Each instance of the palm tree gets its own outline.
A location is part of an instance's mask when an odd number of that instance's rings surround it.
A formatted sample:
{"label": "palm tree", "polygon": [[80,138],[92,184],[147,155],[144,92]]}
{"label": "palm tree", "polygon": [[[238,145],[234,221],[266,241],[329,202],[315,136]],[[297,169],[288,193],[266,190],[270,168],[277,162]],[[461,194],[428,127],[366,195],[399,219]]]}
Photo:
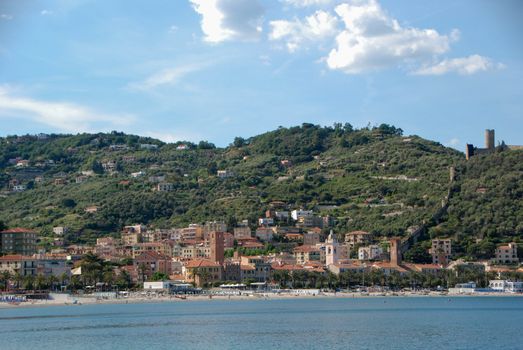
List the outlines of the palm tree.
{"label": "palm tree", "polygon": [[9,281],[12,277],[11,272],[7,270],[5,270],[0,273],[0,280],[4,286],[4,290],[6,291],[8,290],[9,282]]}
{"label": "palm tree", "polygon": [[38,274],[40,275],[37,275],[34,282],[34,286],[36,289],[37,290],[42,290],[47,288],[47,280],[44,275]]}
{"label": "palm tree", "polygon": [[23,276],[21,275],[19,271],[16,271],[14,275],[13,276],[13,280],[15,283],[15,287],[16,289],[20,289],[20,286],[23,280]]}
{"label": "palm tree", "polygon": [[46,282],[47,286],[52,290],[56,290],[56,285],[57,285],[59,281],[58,277],[54,276],[55,275],[51,275],[47,277]]}

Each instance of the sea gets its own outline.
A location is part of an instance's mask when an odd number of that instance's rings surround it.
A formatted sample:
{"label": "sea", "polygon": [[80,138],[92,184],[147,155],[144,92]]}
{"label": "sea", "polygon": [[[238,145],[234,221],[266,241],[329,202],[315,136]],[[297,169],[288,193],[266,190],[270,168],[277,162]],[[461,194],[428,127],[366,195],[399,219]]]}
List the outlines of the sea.
{"label": "sea", "polygon": [[334,298],[183,301],[179,300],[162,303],[77,305],[27,308],[0,309],[0,350],[18,349],[69,349],[139,349],[144,350],[167,349],[403,349],[523,349],[523,297],[382,297],[376,298]]}

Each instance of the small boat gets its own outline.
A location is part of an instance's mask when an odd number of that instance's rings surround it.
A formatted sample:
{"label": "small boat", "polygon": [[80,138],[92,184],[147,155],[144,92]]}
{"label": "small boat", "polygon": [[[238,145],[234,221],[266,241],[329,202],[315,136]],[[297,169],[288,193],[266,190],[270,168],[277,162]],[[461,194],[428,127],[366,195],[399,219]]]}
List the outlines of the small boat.
{"label": "small boat", "polygon": [[184,295],[175,295],[175,298],[182,299],[182,300],[186,300],[188,298]]}

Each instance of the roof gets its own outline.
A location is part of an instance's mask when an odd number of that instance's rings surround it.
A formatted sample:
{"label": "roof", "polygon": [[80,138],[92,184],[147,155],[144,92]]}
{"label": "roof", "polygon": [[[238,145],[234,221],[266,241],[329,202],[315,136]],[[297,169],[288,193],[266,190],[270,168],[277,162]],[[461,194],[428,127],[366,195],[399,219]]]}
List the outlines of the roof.
{"label": "roof", "polygon": [[5,256],[1,256],[0,258],[0,262],[5,261],[7,262],[12,261],[21,261],[25,259],[29,258],[22,255],[7,255]]}
{"label": "roof", "polygon": [[186,263],[185,262],[185,267],[187,268],[191,268],[210,267],[218,267],[222,266],[218,263],[207,259],[194,259],[196,260],[191,260]]}
{"label": "roof", "polygon": [[145,251],[135,258],[135,260],[149,259],[164,260],[171,260],[171,258],[165,255],[159,253],[155,251]]}
{"label": "roof", "polygon": [[29,229],[17,227],[18,228],[14,228],[1,231],[0,233],[36,233],[36,231]]}
{"label": "roof", "polygon": [[315,246],[307,245],[301,245],[303,246],[299,246],[293,249],[294,252],[301,252],[305,253],[316,252],[320,252],[320,249]]}

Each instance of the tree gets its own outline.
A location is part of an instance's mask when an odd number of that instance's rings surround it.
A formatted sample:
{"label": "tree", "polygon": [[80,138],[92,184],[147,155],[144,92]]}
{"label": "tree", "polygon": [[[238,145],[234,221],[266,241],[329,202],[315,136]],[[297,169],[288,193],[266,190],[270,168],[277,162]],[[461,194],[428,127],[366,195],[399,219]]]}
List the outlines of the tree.
{"label": "tree", "polygon": [[76,206],[76,202],[73,199],[69,198],[63,198],[61,202],[62,206],[66,208],[74,208]]}
{"label": "tree", "polygon": [[405,260],[409,261],[410,262],[422,264],[430,263],[432,262],[432,258],[430,254],[428,253],[427,249],[423,247],[422,243],[417,243],[404,254]]}
{"label": "tree", "polygon": [[122,269],[117,277],[115,282],[119,289],[127,289],[131,286],[132,282],[131,281],[131,277],[127,271]]}
{"label": "tree", "polygon": [[8,290],[9,282],[12,277],[12,276],[10,272],[11,271],[5,270],[0,273],[0,281],[4,287],[5,292],[6,291]]}
{"label": "tree", "polygon": [[104,170],[102,164],[96,160],[93,160],[90,165],[90,168],[94,173],[99,174],[103,174]]}
{"label": "tree", "polygon": [[151,281],[164,281],[169,279],[169,276],[166,274],[158,271],[154,273],[151,278]]}
{"label": "tree", "polygon": [[241,137],[235,137],[233,144],[234,146],[238,148],[243,147],[246,143],[245,139]]}
{"label": "tree", "polygon": [[214,144],[207,141],[202,141],[204,140],[200,141],[198,145],[198,149],[214,149],[217,147]]}

